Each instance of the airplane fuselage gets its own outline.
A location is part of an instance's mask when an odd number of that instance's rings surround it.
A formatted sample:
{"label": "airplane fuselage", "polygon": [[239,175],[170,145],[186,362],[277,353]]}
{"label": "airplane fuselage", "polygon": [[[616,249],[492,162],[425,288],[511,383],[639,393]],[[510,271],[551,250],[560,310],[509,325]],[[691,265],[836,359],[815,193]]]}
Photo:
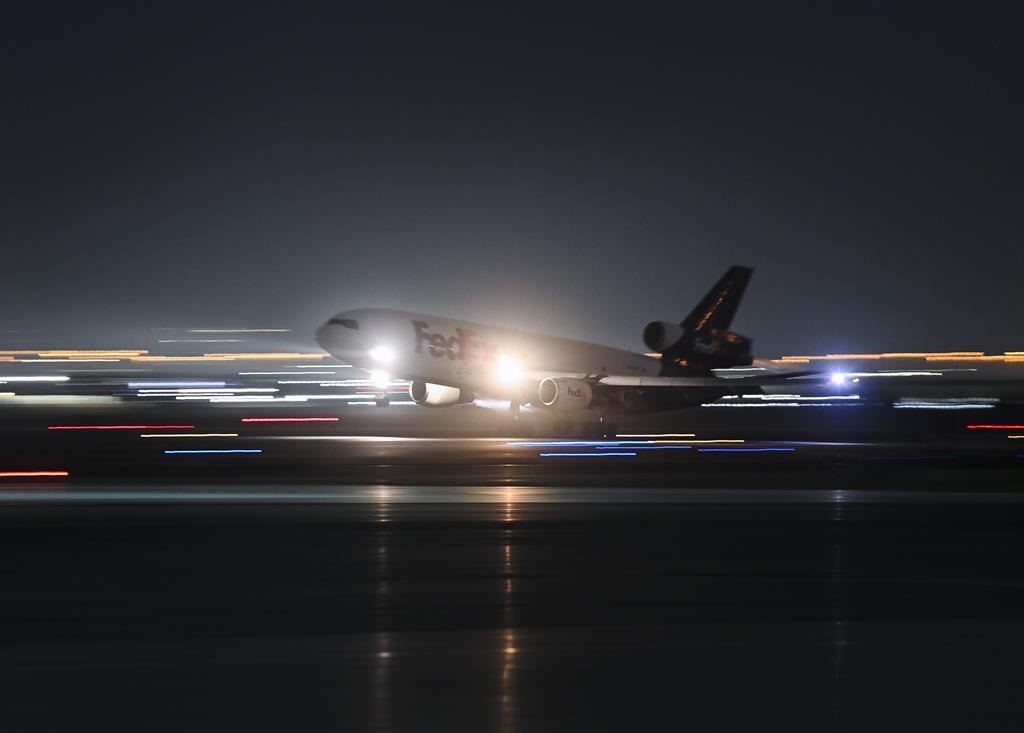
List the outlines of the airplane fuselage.
{"label": "airplane fuselage", "polygon": [[512,364],[521,375],[520,382],[536,384],[543,376],[560,376],[580,379],[609,374],[652,376],[659,374],[661,363],[658,359],[624,350],[576,340],[496,327],[474,322],[391,309],[360,309],[337,314],[317,331],[317,340],[331,355],[363,369],[384,372],[394,377],[468,389],[481,394],[503,395],[509,385],[502,380],[501,370]]}

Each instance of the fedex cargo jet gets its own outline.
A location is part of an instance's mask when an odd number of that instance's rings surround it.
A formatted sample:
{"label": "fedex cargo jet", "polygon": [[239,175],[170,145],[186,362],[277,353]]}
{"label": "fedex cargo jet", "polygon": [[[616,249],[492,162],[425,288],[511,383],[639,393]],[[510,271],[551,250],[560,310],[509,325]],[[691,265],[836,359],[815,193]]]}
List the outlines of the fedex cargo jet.
{"label": "fedex cargo jet", "polygon": [[[670,410],[713,400],[724,395],[757,392],[762,382],[801,375],[791,374],[722,379],[712,370],[752,365],[751,339],[729,330],[753,270],[734,265],[681,323],[653,321],[644,328],[643,340],[654,356],[570,339],[501,328],[477,323],[391,309],[358,309],[337,314],[317,330],[316,339],[332,355],[362,369],[410,381],[410,397],[419,405],[439,407],[471,403],[476,396],[509,399],[511,416],[518,417],[520,405],[529,404],[548,410],[564,426],[572,413],[592,416],[607,426],[615,413]],[[380,394],[377,404],[386,405],[386,394]]]}

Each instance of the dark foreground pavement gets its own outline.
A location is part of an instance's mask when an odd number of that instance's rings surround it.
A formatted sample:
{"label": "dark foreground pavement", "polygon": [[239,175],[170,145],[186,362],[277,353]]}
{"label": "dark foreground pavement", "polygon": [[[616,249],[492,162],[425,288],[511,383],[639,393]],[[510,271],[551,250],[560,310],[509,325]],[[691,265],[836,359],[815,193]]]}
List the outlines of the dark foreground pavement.
{"label": "dark foreground pavement", "polygon": [[0,512],[0,568],[4,590],[0,614],[0,723],[4,730],[383,730],[1017,730],[1024,706],[1019,695],[1024,655],[1024,504],[1004,484],[1002,494],[930,493],[908,484],[908,494],[800,492],[696,493],[667,488],[629,496],[629,489],[549,494],[518,489],[451,489],[444,493],[381,487],[349,490],[343,501],[325,501],[299,487],[278,487],[269,501],[244,493],[146,502],[145,491],[68,504],[19,501]]}

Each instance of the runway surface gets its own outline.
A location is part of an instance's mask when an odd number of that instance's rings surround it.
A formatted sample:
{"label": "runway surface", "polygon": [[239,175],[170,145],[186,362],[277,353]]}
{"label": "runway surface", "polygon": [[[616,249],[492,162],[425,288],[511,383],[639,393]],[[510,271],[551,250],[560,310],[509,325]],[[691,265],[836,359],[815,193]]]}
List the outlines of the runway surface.
{"label": "runway surface", "polygon": [[0,561],[6,598],[0,609],[5,730],[53,730],[84,718],[113,728],[182,729],[544,730],[644,728],[763,729],[765,725],[813,729],[964,729],[984,710],[987,730],[1015,728],[1019,708],[1017,660],[1024,649],[1024,505],[1017,494],[911,491],[902,493],[673,489],[354,487],[225,486],[217,484],[142,502],[138,489],[95,485],[46,501],[9,500],[0,518]]}

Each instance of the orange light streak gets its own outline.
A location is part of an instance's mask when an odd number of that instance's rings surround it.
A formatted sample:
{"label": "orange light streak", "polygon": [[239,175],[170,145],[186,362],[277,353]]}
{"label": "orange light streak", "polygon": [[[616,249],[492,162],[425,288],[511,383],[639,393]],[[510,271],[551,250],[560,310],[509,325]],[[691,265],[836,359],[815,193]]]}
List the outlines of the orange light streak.
{"label": "orange light streak", "polygon": [[29,477],[65,477],[69,476],[69,471],[1,471],[0,478]]}

